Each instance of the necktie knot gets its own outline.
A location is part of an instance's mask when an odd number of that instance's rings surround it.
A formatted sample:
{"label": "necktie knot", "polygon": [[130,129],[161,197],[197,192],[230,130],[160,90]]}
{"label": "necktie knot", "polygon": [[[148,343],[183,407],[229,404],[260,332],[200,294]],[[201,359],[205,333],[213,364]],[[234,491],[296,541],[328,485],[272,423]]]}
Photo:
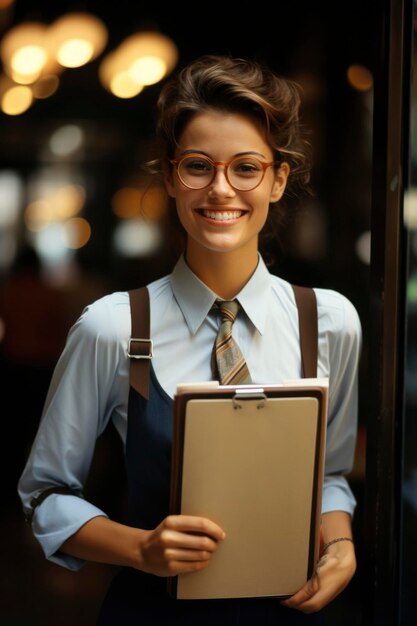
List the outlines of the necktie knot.
{"label": "necktie knot", "polygon": [[216,304],[220,311],[221,315],[222,322],[230,322],[232,325],[236,318],[240,308],[240,303],[236,300],[227,301],[217,300]]}

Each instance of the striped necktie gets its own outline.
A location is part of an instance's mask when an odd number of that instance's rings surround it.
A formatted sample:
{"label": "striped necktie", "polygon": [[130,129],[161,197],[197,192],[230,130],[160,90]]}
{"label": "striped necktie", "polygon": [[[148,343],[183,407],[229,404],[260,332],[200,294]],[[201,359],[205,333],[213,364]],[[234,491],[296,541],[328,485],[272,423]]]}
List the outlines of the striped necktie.
{"label": "striped necktie", "polygon": [[238,346],[232,337],[232,326],[240,309],[240,305],[237,300],[227,301],[216,300],[215,307],[221,311],[221,323],[215,344],[215,357],[220,384],[225,385],[250,384],[252,382],[246,362]]}

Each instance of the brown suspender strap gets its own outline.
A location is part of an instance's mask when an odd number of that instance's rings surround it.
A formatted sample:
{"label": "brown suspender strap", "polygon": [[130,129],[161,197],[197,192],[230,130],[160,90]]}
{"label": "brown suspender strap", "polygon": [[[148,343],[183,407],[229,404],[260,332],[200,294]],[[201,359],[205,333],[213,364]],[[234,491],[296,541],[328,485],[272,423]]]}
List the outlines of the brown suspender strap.
{"label": "brown suspender strap", "polygon": [[[150,318],[149,295],[147,288],[143,287],[129,292],[132,324],[131,335],[128,347],[128,355],[131,359],[130,368],[130,383],[145,399],[149,398],[149,373],[150,360],[153,356],[152,351],[152,342],[150,338]],[[32,510],[26,517],[27,521],[31,523],[35,509],[50,495],[54,493],[69,495],[82,495],[66,487],[53,486],[40,493],[37,497],[32,499],[31,504]]]}
{"label": "brown suspender strap", "polygon": [[318,342],[318,327],[317,304],[314,289],[293,285],[294,294],[298,310],[299,320],[300,345],[304,378],[315,378],[317,374]]}
{"label": "brown suspender strap", "polygon": [[129,341],[128,352],[128,357],[131,359],[130,364],[130,385],[143,397],[147,400],[149,399],[149,387],[150,361],[153,356],[153,345],[150,336],[150,316],[149,293],[147,287],[143,287],[129,291],[131,314],[131,337]]}

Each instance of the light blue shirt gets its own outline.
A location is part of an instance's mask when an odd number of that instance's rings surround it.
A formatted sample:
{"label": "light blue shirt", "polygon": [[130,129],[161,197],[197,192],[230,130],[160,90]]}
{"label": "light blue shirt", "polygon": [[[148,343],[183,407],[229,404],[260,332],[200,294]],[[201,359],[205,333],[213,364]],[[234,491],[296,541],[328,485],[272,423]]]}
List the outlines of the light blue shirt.
{"label": "light blue shirt", "polygon": [[[54,371],[36,438],[19,484],[19,492],[25,512],[30,513],[30,500],[51,485],[65,485],[81,495],[51,495],[36,509],[32,524],[34,534],[48,559],[72,569],[80,568],[84,561],[58,553],[60,545],[90,519],[106,513],[81,497],[97,439],[111,419],[123,441],[126,440],[129,381],[129,362],[127,348],[131,330],[128,292],[114,292],[87,306],[69,333],[65,347]],[[329,378],[329,408],[322,512],[341,510],[354,514],[355,499],[344,475],[351,470],[354,458],[357,426],[357,380],[361,341],[361,325],[355,308],[346,297],[332,290],[315,289],[317,298],[319,335],[318,377]],[[153,368],[161,385],[172,398],[178,383],[211,381],[211,355],[220,320],[210,310],[217,296],[193,274],[181,256],[172,274],[148,284],[151,309],[151,335],[154,346]],[[233,335],[246,359],[253,382],[257,384],[280,383],[302,376],[297,311],[291,284],[270,274],[260,256],[257,269],[238,295],[243,310],[233,325]]]}

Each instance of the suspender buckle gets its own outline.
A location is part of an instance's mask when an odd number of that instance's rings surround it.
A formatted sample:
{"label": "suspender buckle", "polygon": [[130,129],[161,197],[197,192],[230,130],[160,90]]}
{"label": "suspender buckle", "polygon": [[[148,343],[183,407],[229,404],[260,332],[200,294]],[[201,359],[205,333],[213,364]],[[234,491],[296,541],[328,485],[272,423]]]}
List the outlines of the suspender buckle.
{"label": "suspender buckle", "polygon": [[153,357],[153,342],[151,339],[139,338],[133,338],[133,337],[129,339],[128,350],[128,357],[135,359],[144,359],[151,360]]}

